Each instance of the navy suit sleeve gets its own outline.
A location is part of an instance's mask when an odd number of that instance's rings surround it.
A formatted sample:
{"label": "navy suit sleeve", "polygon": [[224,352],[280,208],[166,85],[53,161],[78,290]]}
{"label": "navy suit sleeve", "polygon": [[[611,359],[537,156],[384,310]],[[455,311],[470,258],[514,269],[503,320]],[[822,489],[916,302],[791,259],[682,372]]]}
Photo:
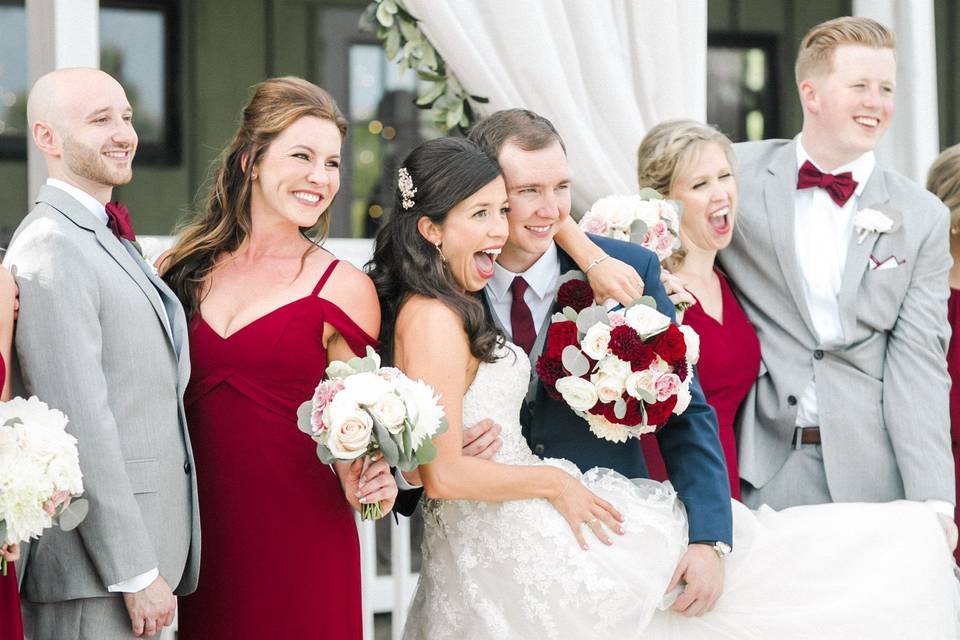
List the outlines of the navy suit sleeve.
{"label": "navy suit sleeve", "polygon": [[[678,416],[672,416],[668,423],[656,434],[669,477],[686,508],[688,516],[690,541],[722,541],[732,545],[732,521],[730,488],[725,460],[719,439],[716,413],[706,402],[696,371],[690,388],[692,399],[686,411]],[[633,266],[644,280],[644,294],[655,298],[659,310],[675,321],[675,311],[660,280],[660,266],[653,253],[636,245],[605,239],[593,238],[596,243],[610,255]]]}

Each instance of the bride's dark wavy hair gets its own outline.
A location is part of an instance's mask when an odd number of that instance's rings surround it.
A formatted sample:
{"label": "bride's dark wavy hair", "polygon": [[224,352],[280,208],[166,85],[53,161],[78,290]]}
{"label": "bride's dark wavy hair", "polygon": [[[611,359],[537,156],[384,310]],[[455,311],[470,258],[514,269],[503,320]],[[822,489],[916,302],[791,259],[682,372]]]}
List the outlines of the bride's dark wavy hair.
{"label": "bride's dark wavy hair", "polygon": [[462,138],[446,137],[425,142],[412,151],[401,165],[409,172],[415,191],[412,208],[406,209],[402,206],[403,196],[397,186],[392,214],[376,235],[373,258],[365,268],[375,284],[381,305],[382,319],[380,338],[382,354],[387,361],[393,361],[396,319],[403,304],[411,295],[418,294],[439,300],[460,315],[469,340],[471,353],[482,361],[493,362],[497,347],[505,342],[505,337],[488,319],[480,295],[463,291],[446,266],[440,253],[418,230],[418,221],[424,216],[437,225],[443,224],[450,210],[501,175],[499,165],[475,144]]}

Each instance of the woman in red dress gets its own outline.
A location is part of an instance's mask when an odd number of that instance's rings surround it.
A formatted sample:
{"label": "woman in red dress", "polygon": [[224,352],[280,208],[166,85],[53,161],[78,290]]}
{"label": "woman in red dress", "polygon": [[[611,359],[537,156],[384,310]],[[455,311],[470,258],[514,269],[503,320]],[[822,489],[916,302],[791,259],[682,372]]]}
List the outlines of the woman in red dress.
{"label": "woman in red dress", "polygon": [[[14,562],[20,558],[20,548],[18,544],[8,545],[0,543],[0,557],[8,561],[7,576],[0,575],[0,640],[22,640],[24,635],[22,626],[17,576]],[[17,303],[17,287],[12,276],[4,267],[0,266],[0,400],[8,400],[10,396],[10,385],[6,364],[10,360],[12,340]]]}
{"label": "woman in red dress", "polygon": [[[927,189],[939,197],[950,210],[950,248],[953,264],[949,274],[950,293],[948,303],[948,320],[952,333],[947,353],[947,364],[952,383],[950,397],[951,436],[957,488],[957,509],[955,513],[955,520],[960,521],[960,144],[947,148],[932,164],[928,174]],[[960,563],[960,546],[955,552],[955,557]]]}
{"label": "woman in red dress", "polygon": [[[680,120],[665,122],[651,129],[641,143],[638,154],[640,188],[649,187],[682,204],[680,232],[683,248],[667,259],[666,265],[697,300],[697,304],[686,311],[683,321],[700,335],[700,357],[697,367],[705,397],[717,414],[720,440],[725,454],[732,497],[739,499],[740,492],[734,424],[737,412],[758,375],[761,356],[758,338],[744,311],[737,301],[725,277],[714,265],[717,252],[729,245],[734,229],[737,187],[732,168],[734,164],[732,145],[725,136],[713,128],[693,121]],[[666,480],[666,472],[654,438],[642,438],[642,442],[652,479]]]}
{"label": "woman in red dress", "polygon": [[203,535],[199,589],[180,601],[179,637],[185,640],[288,638],[360,639],[362,634],[359,547],[353,512],[364,502],[380,502],[384,514],[391,509],[398,489],[384,459],[364,459],[327,467],[317,459],[314,443],[297,428],[297,407],[310,397],[331,359],[346,360],[375,345],[381,317],[373,283],[361,271],[334,258],[305,232],[318,226],[321,239],[329,225],[328,208],[339,187],[341,143],[348,125],[330,95],[299,78],[277,78],[258,84],[232,144],[225,151],[204,210],[183,231],[174,249],[160,261],[164,277],[183,302],[189,321],[192,374],[185,401],[196,466]]}

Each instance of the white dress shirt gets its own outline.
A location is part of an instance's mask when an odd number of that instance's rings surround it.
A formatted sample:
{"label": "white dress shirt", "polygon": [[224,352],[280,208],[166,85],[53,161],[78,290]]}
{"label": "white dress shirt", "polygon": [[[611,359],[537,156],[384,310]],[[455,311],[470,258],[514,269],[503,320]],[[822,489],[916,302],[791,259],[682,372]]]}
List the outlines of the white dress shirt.
{"label": "white dress shirt", "polygon": [[532,265],[524,272],[520,274],[509,271],[498,263],[494,263],[494,275],[485,287],[491,305],[508,337],[512,340],[512,330],[511,315],[512,299],[511,286],[516,276],[522,275],[528,285],[523,298],[530,310],[535,330],[539,332],[552,308],[558,288],[558,280],[560,276],[560,264],[556,245],[552,242],[547,251]]}
{"label": "white dress shirt", "polygon": [[[54,178],[47,178],[46,185],[63,191],[75,199],[89,211],[106,226],[109,218],[105,210],[105,206],[89,194],[74,186]],[[159,577],[158,568],[154,568],[149,571],[118,583],[106,586],[109,592],[120,592],[133,593],[143,590]],[[168,322],[167,318],[163,318],[164,322]]]}

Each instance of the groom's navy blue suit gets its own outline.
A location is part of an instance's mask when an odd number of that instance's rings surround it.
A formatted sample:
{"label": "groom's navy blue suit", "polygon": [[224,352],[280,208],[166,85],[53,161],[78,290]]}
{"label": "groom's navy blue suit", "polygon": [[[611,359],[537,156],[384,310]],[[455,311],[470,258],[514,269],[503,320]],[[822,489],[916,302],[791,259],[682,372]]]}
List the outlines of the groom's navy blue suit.
{"label": "groom's navy blue suit", "polygon": [[[686,411],[678,416],[674,415],[656,435],[670,479],[687,509],[690,541],[722,541],[732,545],[732,523],[729,483],[714,410],[707,404],[696,374],[690,388],[692,399]],[[583,471],[595,467],[611,468],[630,478],[648,477],[648,473],[639,442],[633,439],[621,444],[597,438],[589,429],[584,419],[578,416],[561,400],[553,400],[540,382],[534,402],[525,404],[520,414],[523,433],[534,453],[541,457],[570,459]],[[635,244],[591,236],[591,240],[611,256],[632,266],[644,280],[644,295],[655,297],[659,311],[675,319],[674,309],[660,280],[660,266],[654,253]],[[561,274],[578,268],[570,257],[558,247]]]}
{"label": "groom's navy blue suit", "polygon": [[[714,411],[706,402],[696,374],[690,388],[692,399],[685,413],[672,418],[656,435],[670,479],[687,509],[690,541],[722,541],[732,545],[732,521],[729,483]],[[564,402],[550,398],[542,383],[538,383],[535,400],[522,406],[520,419],[524,435],[534,453],[541,457],[564,458],[572,461],[583,471],[595,467],[611,468],[630,478],[647,477],[648,473],[638,441],[631,439],[624,443],[616,443],[600,439],[591,432],[583,418],[576,415]],[[660,266],[654,254],[638,245],[592,236],[592,240],[609,255],[632,266],[644,280],[644,294],[655,298],[659,310],[675,319],[674,309],[660,280]],[[406,516],[412,513],[421,494],[419,490],[402,492],[397,501],[397,510]],[[577,268],[572,259],[557,247],[561,274]]]}

